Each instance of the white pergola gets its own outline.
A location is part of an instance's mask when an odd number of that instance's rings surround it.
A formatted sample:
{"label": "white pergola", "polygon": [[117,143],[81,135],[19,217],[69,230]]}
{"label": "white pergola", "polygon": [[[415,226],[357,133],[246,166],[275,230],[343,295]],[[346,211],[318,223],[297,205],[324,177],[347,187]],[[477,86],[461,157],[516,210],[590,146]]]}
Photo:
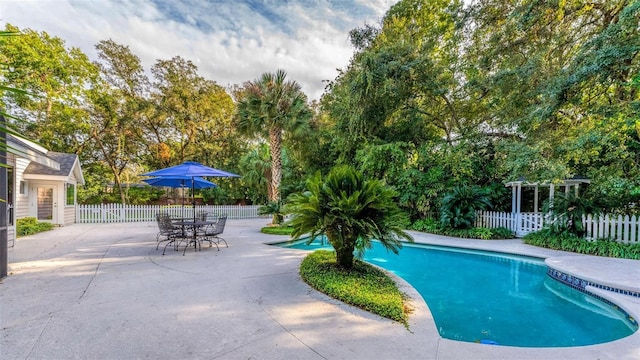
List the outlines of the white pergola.
{"label": "white pergola", "polygon": [[[506,183],[505,186],[512,188],[512,213],[540,213],[544,200],[549,199],[552,201],[554,195],[558,190],[567,193],[574,190],[577,196],[581,185],[590,183],[590,179],[579,176],[575,176],[557,183],[551,183],[529,182],[523,179]],[[524,194],[524,208],[523,210],[523,196]],[[532,190],[534,196],[530,197]],[[522,193],[524,189],[525,194]]]}

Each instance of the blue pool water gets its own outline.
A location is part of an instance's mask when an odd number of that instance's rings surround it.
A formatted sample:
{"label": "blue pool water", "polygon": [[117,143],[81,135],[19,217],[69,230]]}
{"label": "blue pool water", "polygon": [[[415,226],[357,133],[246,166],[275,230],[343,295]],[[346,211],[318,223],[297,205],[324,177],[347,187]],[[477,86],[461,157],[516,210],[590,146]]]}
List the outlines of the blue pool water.
{"label": "blue pool water", "polygon": [[[440,335],[444,338],[462,341],[525,347],[562,347],[588,345],[606,342],[628,336],[638,329],[623,313],[610,305],[549,278],[546,274],[546,266],[541,259],[478,251],[424,245],[406,244],[397,255],[387,251],[377,242],[373,249],[366,252],[364,260],[393,272],[411,284],[425,300],[433,316]],[[306,246],[305,240],[278,245],[293,248],[311,250],[332,248],[321,239]]]}

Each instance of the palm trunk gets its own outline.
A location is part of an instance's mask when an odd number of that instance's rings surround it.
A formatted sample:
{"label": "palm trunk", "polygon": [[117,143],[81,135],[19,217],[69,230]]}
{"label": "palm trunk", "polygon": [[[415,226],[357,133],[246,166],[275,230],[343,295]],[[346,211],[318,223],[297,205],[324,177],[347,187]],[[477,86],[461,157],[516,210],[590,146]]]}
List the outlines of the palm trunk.
{"label": "palm trunk", "polygon": [[336,254],[336,262],[339,267],[346,269],[353,269],[354,253],[355,248],[354,247],[355,242],[351,241],[348,237],[345,237],[345,234],[338,231],[327,230],[325,233],[330,244],[334,247]]}
{"label": "palm trunk", "polygon": [[271,169],[272,177],[270,186],[272,191],[270,201],[276,202],[280,203],[280,189],[282,161],[281,156],[282,148],[281,150],[282,142],[282,130],[280,126],[273,126],[269,131],[269,136],[271,156]]}
{"label": "palm trunk", "polygon": [[353,267],[354,255],[353,253],[354,249],[348,250],[350,249],[341,248],[340,250],[336,249],[336,258],[337,264],[341,267],[345,269],[352,269]]}

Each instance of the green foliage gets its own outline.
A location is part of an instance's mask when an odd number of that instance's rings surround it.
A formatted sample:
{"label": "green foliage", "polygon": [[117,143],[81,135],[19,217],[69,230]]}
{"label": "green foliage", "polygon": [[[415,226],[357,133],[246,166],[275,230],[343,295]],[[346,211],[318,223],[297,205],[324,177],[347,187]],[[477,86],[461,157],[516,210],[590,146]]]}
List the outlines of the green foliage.
{"label": "green foliage", "polygon": [[325,178],[319,172],[307,181],[306,190],[289,196],[285,212],[294,215],[287,223],[295,229],[292,237],[296,239],[308,233],[311,239],[324,233],[336,251],[337,263],[348,270],[353,266],[354,250],[359,257],[372,247],[372,239],[379,240],[384,247],[396,254],[401,246],[400,239],[413,240],[403,229],[407,222],[406,215],[395,202],[396,192],[378,180],[366,180],[363,175],[352,167],[344,165],[333,168]]}
{"label": "green foliage", "polygon": [[412,229],[418,231],[441,235],[461,238],[484,239],[484,240],[493,239],[512,239],[514,236],[513,232],[509,229],[505,228],[494,228],[490,229],[486,228],[478,228],[456,229],[444,226],[440,222],[430,219],[422,219],[417,221],[412,225]]}
{"label": "green foliage", "polygon": [[487,196],[491,206],[486,210],[503,212],[511,211],[511,206],[512,196],[510,188],[508,188],[501,182],[495,181],[483,188]]}
{"label": "green foliage", "polygon": [[[202,193],[210,202],[221,203],[276,201],[302,189],[306,176],[319,170],[325,173],[336,164],[349,164],[397,190],[400,207],[414,220],[438,215],[443,195],[458,185],[472,184],[491,189],[487,194],[494,210],[509,210],[509,194],[501,183],[524,176],[529,181],[556,181],[578,174],[592,178],[592,189],[604,211],[632,215],[640,210],[640,65],[639,1],[616,0],[593,3],[581,1],[498,1],[400,0],[392,6],[379,24],[367,25],[349,32],[355,53],[333,81],[329,82],[319,104],[309,104],[297,84],[285,81],[285,71],[269,74],[232,90],[235,101],[215,81],[202,78],[194,64],[179,57],[157,61],[149,73],[128,47],[104,40],[96,45],[98,61],[93,64],[79,49],[66,47],[64,40],[36,31],[6,28],[23,36],[3,36],[0,53],[1,108],[28,120],[18,125],[20,132],[52,150],[79,154],[85,175],[86,188],[78,188],[79,203],[111,201],[127,202],[126,183],[145,170],[157,169],[191,159],[242,174],[244,178],[220,182],[220,188]],[[275,155],[246,154],[245,147],[264,142]],[[455,226],[467,226],[469,212],[451,212],[446,215]],[[292,163],[286,165],[286,150]],[[27,90],[10,92],[9,87]],[[120,196],[112,197],[113,187]]]}
{"label": "green foliage", "polygon": [[440,220],[443,226],[450,227],[456,229],[466,229],[472,227],[475,221],[475,212],[478,210],[483,210],[491,206],[489,199],[485,191],[475,186],[460,186],[452,188],[454,189],[443,198],[440,210]]}
{"label": "green foliage", "polygon": [[332,252],[319,250],[309,254],[303,261],[300,268],[300,275],[305,282],[315,289],[341,301],[379,315],[402,323],[407,326],[408,316],[404,302],[405,296],[397,287],[393,281],[382,271],[370,265],[360,261],[356,261],[352,269],[348,270],[336,265],[335,256]]}
{"label": "green foliage", "polygon": [[269,226],[261,228],[261,232],[265,234],[276,235],[290,235],[294,232],[294,228],[289,226]]}
{"label": "green foliage", "polygon": [[640,260],[640,244],[626,244],[617,242],[613,240],[601,239],[590,241],[586,240],[568,232],[561,233],[557,233],[548,229],[544,229],[540,231],[528,234],[523,238],[526,244],[552,249],[591,255],[619,258],[625,258],[629,259]]}
{"label": "green foliage", "polygon": [[244,88],[238,92],[240,98],[237,104],[236,126],[239,131],[244,134],[268,139],[271,164],[268,174],[269,178],[268,189],[269,201],[276,202],[281,201],[280,190],[280,185],[282,178],[282,155],[283,133],[298,133],[307,131],[312,113],[307,104],[307,97],[302,91],[300,85],[294,81],[287,81],[285,70],[279,70],[275,73],[265,73],[258,79],[245,83]]}
{"label": "green foliage", "polygon": [[585,234],[585,230],[582,218],[589,214],[596,215],[599,211],[586,196],[579,196],[572,191],[566,194],[560,193],[555,194],[553,201],[547,200],[544,206],[544,212],[550,214],[550,221],[548,226],[551,232],[558,234],[567,232],[575,235],[581,237]]}
{"label": "green foliage", "polygon": [[[98,61],[92,62],[78,48],[67,48],[63,39],[53,37],[46,33],[19,29],[7,24],[7,28],[22,36],[4,37],[0,45],[0,63],[9,64],[0,69],[0,77],[3,87],[0,91],[0,108],[10,108],[26,120],[16,125],[23,136],[28,136],[50,150],[78,154],[83,167],[87,188],[78,187],[78,199],[80,203],[99,203],[110,201],[137,204],[142,198],[127,198],[128,184],[138,182],[137,175],[149,169],[155,169],[176,164],[186,160],[193,160],[233,171],[237,157],[244,147],[232,123],[235,104],[223,88],[197,74],[197,66],[179,57],[168,60],[158,60],[151,70],[155,81],[151,81],[137,56],[127,47],[108,40],[100,41],[96,46]],[[225,187],[233,202],[238,196],[241,200],[245,194],[230,187]],[[19,87],[26,91],[14,92],[4,91],[10,87]],[[215,159],[215,165],[208,162]]]}
{"label": "green foliage", "polygon": [[139,205],[151,203],[158,201],[164,193],[162,189],[155,187],[147,186],[142,187],[131,187],[126,190],[128,204]]}
{"label": "green foliage", "polygon": [[[640,215],[640,207],[635,204],[640,204],[640,177],[629,178],[625,178],[609,171],[609,173],[598,175],[594,178],[589,187],[588,192],[589,197],[594,200],[595,206],[600,207],[603,213],[611,214],[634,215]],[[608,169],[603,170],[605,173]]]}
{"label": "green foliage", "polygon": [[412,224],[411,228],[414,230],[431,233],[437,234],[441,232],[444,228],[440,222],[432,219],[419,219]]}
{"label": "green foliage", "polygon": [[511,239],[515,237],[515,235],[513,231],[507,228],[501,227],[497,228],[494,228],[490,229],[492,234],[491,233],[491,238],[494,239]]}
{"label": "green foliage", "polygon": [[272,215],[272,224],[278,225],[282,223],[284,217],[282,204],[279,202],[270,202],[266,205],[259,206],[258,211],[258,215]]}
{"label": "green foliage", "polygon": [[80,133],[84,135],[88,127],[86,122],[87,114],[82,105],[86,100],[86,89],[98,72],[87,56],[76,48],[66,48],[64,40],[31,30],[23,31],[7,23],[6,30],[21,35],[4,37],[0,44],[0,63],[5,64],[0,70],[0,76],[3,85],[24,90],[23,92],[4,92],[0,101],[3,108],[11,108],[13,114],[25,120],[15,124],[22,135],[34,139],[50,150],[57,151],[77,152],[82,145]]}
{"label": "green foliage", "polygon": [[53,224],[46,222],[40,222],[34,217],[24,217],[16,220],[16,230],[18,236],[24,236],[31,235],[53,229]]}

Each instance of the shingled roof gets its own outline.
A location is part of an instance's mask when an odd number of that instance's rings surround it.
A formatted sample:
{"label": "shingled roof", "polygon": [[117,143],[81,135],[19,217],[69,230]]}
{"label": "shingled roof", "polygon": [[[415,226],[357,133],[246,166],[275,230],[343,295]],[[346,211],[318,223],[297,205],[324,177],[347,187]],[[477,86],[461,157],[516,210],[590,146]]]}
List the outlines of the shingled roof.
{"label": "shingled roof", "polygon": [[12,135],[7,135],[7,141],[16,151],[14,155],[31,160],[24,172],[22,176],[26,179],[52,180],[61,181],[68,181],[73,174],[76,180],[80,185],[84,184],[84,179],[80,165],[78,156],[73,154],[48,151],[43,147],[28,140]]}
{"label": "shingled roof", "polygon": [[25,175],[30,174],[60,176],[69,176],[73,170],[74,165],[78,157],[76,154],[72,154],[55,152],[50,151],[45,155],[55,161],[59,164],[59,169],[52,168],[35,162],[31,162],[27,167],[24,172]]}

